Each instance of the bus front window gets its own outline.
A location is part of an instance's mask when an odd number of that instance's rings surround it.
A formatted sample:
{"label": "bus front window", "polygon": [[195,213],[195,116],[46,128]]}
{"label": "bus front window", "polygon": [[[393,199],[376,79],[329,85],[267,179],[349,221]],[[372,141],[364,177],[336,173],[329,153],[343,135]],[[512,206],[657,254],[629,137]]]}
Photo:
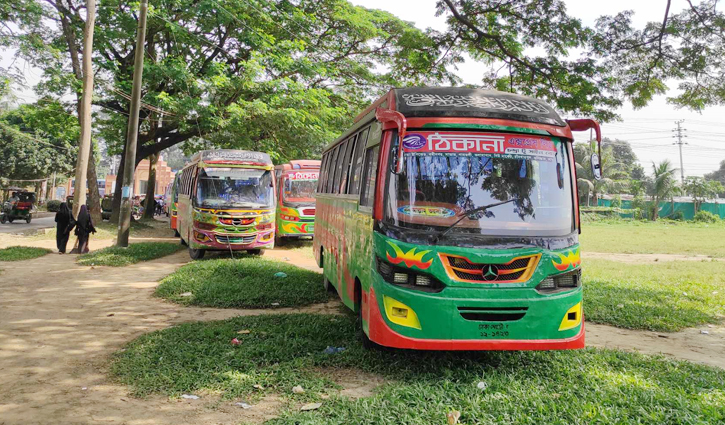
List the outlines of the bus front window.
{"label": "bus front window", "polygon": [[207,208],[269,208],[273,207],[272,173],[268,170],[237,168],[210,168],[201,169],[198,180],[196,194],[196,206]]}
{"label": "bus front window", "polygon": [[447,238],[464,238],[473,234],[500,236],[562,236],[570,234],[574,230],[573,215],[573,192],[566,146],[561,142],[535,136],[489,135],[470,133],[421,133],[406,137],[404,143],[404,168],[401,174],[389,174],[384,222],[396,226],[439,234],[445,232]]}
{"label": "bus front window", "polygon": [[314,195],[317,185],[317,178],[313,180],[298,180],[286,179],[285,181],[283,195],[284,193],[284,201],[294,203],[314,203]]}

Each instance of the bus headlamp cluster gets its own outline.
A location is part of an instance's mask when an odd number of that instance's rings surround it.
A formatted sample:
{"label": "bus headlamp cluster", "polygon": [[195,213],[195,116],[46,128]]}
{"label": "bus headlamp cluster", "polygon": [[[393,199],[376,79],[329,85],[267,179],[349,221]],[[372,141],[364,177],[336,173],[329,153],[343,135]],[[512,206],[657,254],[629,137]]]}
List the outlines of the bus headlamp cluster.
{"label": "bus headlamp cluster", "polygon": [[443,284],[432,276],[428,274],[422,273],[405,268],[397,267],[378,257],[377,258],[377,271],[386,282],[396,285],[414,289],[432,292],[438,292],[443,289]]}
{"label": "bus headlamp cluster", "polygon": [[581,285],[581,269],[562,274],[550,276],[541,281],[537,286],[536,289],[541,292],[557,292],[576,288]]}
{"label": "bus headlamp cluster", "polygon": [[291,216],[283,214],[282,213],[281,218],[282,220],[289,221],[299,221],[299,217]]}

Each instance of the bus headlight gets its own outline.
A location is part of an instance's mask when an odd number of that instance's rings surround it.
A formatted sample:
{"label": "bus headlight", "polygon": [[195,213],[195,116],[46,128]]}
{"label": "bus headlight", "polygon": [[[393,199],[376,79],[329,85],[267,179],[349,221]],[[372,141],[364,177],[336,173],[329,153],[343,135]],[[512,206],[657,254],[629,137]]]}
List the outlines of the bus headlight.
{"label": "bus headlight", "polygon": [[282,213],[281,218],[282,220],[289,221],[299,221],[299,217],[291,216],[283,214]]}
{"label": "bus headlight", "polygon": [[199,242],[210,242],[211,240],[207,235],[202,233],[195,230],[194,229],[193,235],[194,233],[194,238]]}
{"label": "bus headlight", "polygon": [[376,258],[377,266],[377,271],[386,282],[411,289],[423,290],[429,292],[440,292],[444,286],[439,280],[428,274],[422,273],[405,268],[395,266],[378,257]]}

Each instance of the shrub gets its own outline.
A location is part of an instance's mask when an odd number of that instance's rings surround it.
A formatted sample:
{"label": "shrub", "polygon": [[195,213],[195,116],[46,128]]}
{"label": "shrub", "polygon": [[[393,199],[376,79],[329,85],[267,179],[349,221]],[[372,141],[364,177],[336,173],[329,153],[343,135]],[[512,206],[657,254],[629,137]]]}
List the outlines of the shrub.
{"label": "shrub", "polygon": [[684,213],[681,211],[676,211],[672,214],[671,214],[669,218],[672,220],[680,221],[684,220]]}
{"label": "shrub", "polygon": [[58,212],[60,208],[60,206],[62,202],[58,200],[51,200],[47,202],[46,206],[48,211],[51,212]]}
{"label": "shrub", "polygon": [[622,202],[621,197],[620,195],[616,195],[612,198],[611,203],[611,207],[616,208],[621,208]]}
{"label": "shrub", "polygon": [[695,214],[694,219],[695,222],[714,223],[719,223],[721,220],[719,216],[707,211],[700,211]]}

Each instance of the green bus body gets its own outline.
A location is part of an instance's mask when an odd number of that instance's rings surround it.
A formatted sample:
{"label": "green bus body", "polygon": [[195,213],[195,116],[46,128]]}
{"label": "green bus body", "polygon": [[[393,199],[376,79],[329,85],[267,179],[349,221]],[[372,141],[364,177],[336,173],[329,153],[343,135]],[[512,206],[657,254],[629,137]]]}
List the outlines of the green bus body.
{"label": "green bus body", "polygon": [[[456,116],[456,111],[413,113],[407,119],[407,135],[419,134],[404,138],[406,166],[445,156],[449,162],[462,161],[456,154],[416,154],[428,136],[428,147],[441,129],[461,137],[458,143],[470,146],[471,140],[495,141],[506,147],[506,154],[480,156],[497,158],[502,169],[512,163],[521,169],[512,171],[522,183],[540,179],[539,203],[534,214],[520,196],[479,212],[480,218],[444,206],[434,198],[398,208],[402,201],[392,199],[389,192],[396,175],[395,168],[401,119],[387,119],[409,92],[403,89],[391,91],[358,117],[356,125],[325,151],[318,185],[314,253],[326,281],[336,289],[344,304],[360,315],[364,334],[373,342],[384,346],[415,349],[474,350],[566,349],[584,348],[584,336],[578,214],[571,130],[565,122],[529,122],[500,117]],[[561,223],[553,206],[547,210],[547,192],[563,198],[563,215],[572,222],[563,230],[521,235],[512,234],[539,220]],[[523,156],[510,155],[509,144],[530,143],[538,137],[550,151],[523,150]],[[500,96],[500,92],[477,91],[462,93],[447,89],[470,104],[470,99]],[[519,214],[521,219],[484,229],[487,224],[507,214]],[[519,96],[508,104],[528,106],[532,99]],[[487,182],[507,171],[487,171]],[[545,181],[544,169],[556,170],[555,178]],[[457,224],[443,233],[460,216],[467,228]],[[430,179],[415,183],[414,187],[430,185]],[[508,188],[505,177],[493,183]],[[414,221],[440,223],[417,227]],[[398,182],[398,187],[413,184],[413,180]],[[441,98],[433,96],[423,99],[429,103]],[[544,110],[540,103],[529,108]],[[467,153],[462,158],[474,157]]]}
{"label": "green bus body", "polygon": [[291,238],[312,237],[314,233],[315,206],[314,189],[317,185],[320,164],[320,160],[294,160],[287,164],[275,166],[278,192],[277,197],[276,220],[276,235],[278,242],[283,238]]}
{"label": "green bus body", "polygon": [[[246,250],[252,253],[260,253],[262,249],[270,249],[274,247],[274,227],[275,212],[273,166],[267,154],[257,152],[225,150],[203,151],[195,155],[180,173],[177,208],[177,229],[183,242],[189,246],[190,256],[194,259],[202,258],[206,250],[240,251]],[[228,196],[233,191],[243,187],[246,192],[262,198],[234,200]],[[201,184],[202,178],[210,184]]]}

